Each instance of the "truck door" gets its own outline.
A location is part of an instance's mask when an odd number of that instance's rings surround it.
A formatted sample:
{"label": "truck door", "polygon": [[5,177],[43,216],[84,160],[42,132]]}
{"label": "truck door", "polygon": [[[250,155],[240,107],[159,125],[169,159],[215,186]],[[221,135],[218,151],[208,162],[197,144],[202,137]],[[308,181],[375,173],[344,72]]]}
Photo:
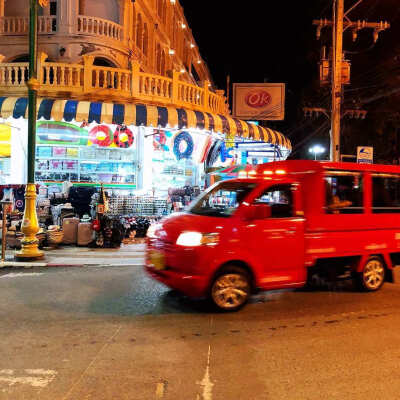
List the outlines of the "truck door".
{"label": "truck door", "polygon": [[300,187],[295,184],[278,184],[270,187],[254,200],[254,203],[267,203],[271,209],[271,215],[267,218],[255,220],[246,225],[247,238],[245,242],[250,243],[250,250],[257,255],[263,270],[260,277],[260,283],[264,287],[284,286],[306,281],[306,270],[304,266],[304,218],[300,208]]}

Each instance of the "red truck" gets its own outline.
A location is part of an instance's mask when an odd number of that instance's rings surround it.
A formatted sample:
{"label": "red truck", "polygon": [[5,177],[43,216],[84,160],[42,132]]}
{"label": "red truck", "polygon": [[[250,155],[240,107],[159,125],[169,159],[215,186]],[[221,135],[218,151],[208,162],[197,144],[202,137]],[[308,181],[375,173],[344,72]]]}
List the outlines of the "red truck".
{"label": "red truck", "polygon": [[400,263],[400,166],[308,161],[284,161],[260,165],[246,177],[217,183],[195,200],[185,212],[168,216],[149,229],[146,269],[149,274],[166,285],[192,297],[209,297],[219,309],[230,311],[237,310],[245,304],[253,291],[300,287],[306,284],[309,277],[317,273],[328,275],[351,275],[360,289],[367,291],[375,291],[381,288],[385,281],[393,281],[393,267]]}

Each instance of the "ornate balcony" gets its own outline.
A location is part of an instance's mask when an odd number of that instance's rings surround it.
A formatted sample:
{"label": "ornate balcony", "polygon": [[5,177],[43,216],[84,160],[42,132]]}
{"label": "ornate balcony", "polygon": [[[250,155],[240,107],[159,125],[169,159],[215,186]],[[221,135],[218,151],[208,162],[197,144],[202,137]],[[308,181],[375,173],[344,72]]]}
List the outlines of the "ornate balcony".
{"label": "ornate balcony", "polygon": [[116,40],[121,41],[123,40],[123,27],[120,25],[111,21],[95,17],[86,16],[78,15],[77,20],[77,33],[80,34],[99,36],[105,37]]}
{"label": "ornate balcony", "polygon": [[[97,101],[107,101],[128,103],[137,102],[166,106],[183,107],[195,110],[220,114],[229,114],[223,91],[210,92],[207,81],[204,88],[196,86],[180,80],[178,72],[174,72],[172,78],[141,72],[139,63],[134,63],[131,69],[122,69],[98,66],[93,66],[93,57],[84,55],[84,64],[73,64],[46,62],[40,61],[38,66],[40,87],[38,94],[43,97]],[[0,63],[0,96],[27,96],[28,63]],[[39,60],[43,60],[47,57],[43,52]]]}
{"label": "ornate balcony", "polygon": [[[121,25],[105,19],[90,16],[78,15],[76,19],[76,34],[94,36],[103,38],[107,38],[118,41],[122,41],[124,29]],[[10,16],[6,17],[0,17],[0,35],[27,35],[29,27],[29,17],[17,17]],[[57,31],[57,16],[40,16],[38,19],[38,34],[55,34]]]}

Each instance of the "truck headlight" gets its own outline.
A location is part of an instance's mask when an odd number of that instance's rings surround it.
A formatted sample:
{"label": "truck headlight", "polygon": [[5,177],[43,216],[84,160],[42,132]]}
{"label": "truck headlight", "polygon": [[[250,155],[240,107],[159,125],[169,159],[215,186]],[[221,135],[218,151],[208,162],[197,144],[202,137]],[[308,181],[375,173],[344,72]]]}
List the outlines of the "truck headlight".
{"label": "truck headlight", "polygon": [[176,242],[176,244],[180,246],[191,247],[197,247],[203,245],[214,246],[218,244],[219,238],[219,233],[207,233],[203,234],[199,232],[195,232],[184,232],[180,234]]}

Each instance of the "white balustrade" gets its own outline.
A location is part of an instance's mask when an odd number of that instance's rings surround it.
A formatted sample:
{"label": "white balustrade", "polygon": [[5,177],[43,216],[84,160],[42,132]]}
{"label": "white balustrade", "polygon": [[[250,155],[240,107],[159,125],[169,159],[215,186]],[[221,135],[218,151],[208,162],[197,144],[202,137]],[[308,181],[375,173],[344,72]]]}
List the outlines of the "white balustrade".
{"label": "white balustrade", "polygon": [[40,77],[40,84],[44,86],[49,86],[53,88],[61,88],[65,89],[67,87],[74,89],[83,87],[83,65],[77,64],[55,63],[49,63],[45,62],[42,66]]}
{"label": "white balustrade", "polygon": [[102,36],[108,37],[117,40],[121,41],[123,37],[123,27],[118,24],[108,20],[96,17],[78,15],[77,26],[77,32],[81,34],[86,34]]}
{"label": "white balustrade", "polygon": [[139,95],[142,95],[156,97],[160,97],[164,99],[172,100],[172,88],[173,82],[171,78],[151,74],[141,73],[139,75]]}
{"label": "white balustrade", "polygon": [[0,86],[10,87],[26,87],[26,82],[28,81],[29,65],[28,63],[0,63]]}
{"label": "white balustrade", "polygon": [[[28,33],[29,25],[29,17],[11,17],[0,17],[0,34],[9,35],[23,35]],[[56,16],[38,16],[38,34],[50,34],[56,32]]]}
{"label": "white balustrade", "polygon": [[[225,99],[222,93],[215,93],[208,90],[182,81],[174,73],[174,78],[167,77],[146,73],[140,71],[89,65],[49,62],[45,62],[39,65],[38,72],[40,85],[39,96],[42,92],[46,95],[52,94],[57,97],[61,95],[65,96],[67,91],[78,97],[82,95],[97,98],[103,95],[106,102],[108,95],[117,96],[126,99],[132,98],[155,101],[167,106],[182,106],[197,110],[224,114],[228,113],[225,103]],[[0,63],[0,91],[2,95],[19,95],[27,90],[26,84],[28,80],[29,63]]]}
{"label": "white balustrade", "polygon": [[131,86],[131,71],[129,70],[108,67],[92,66],[92,83],[91,87],[97,89],[101,89],[116,90],[120,92],[130,92]]}

